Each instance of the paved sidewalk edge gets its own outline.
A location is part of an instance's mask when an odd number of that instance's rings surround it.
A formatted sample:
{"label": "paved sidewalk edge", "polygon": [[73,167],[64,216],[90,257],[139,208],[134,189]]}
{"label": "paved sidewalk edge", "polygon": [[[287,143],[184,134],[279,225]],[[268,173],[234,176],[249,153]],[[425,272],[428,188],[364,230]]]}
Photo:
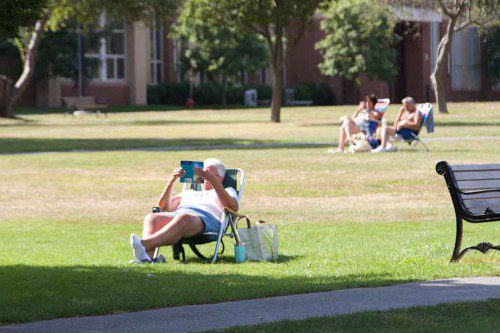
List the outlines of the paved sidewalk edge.
{"label": "paved sidewalk edge", "polygon": [[81,332],[86,331],[131,332],[141,331],[160,332],[170,331],[175,332],[187,332],[257,324],[285,320],[299,320],[327,316],[333,316],[358,312],[422,306],[432,306],[444,303],[479,301],[500,297],[500,277],[473,277],[417,282],[381,287],[360,288],[323,292],[209,304],[182,306],[110,315],[56,319],[44,321],[0,327],[0,332]]}

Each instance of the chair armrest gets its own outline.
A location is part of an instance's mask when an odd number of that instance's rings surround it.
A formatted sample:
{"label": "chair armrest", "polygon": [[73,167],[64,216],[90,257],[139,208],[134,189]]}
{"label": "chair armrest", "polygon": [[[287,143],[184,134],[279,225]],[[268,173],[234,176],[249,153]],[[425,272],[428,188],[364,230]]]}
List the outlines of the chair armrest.
{"label": "chair armrest", "polygon": [[224,207],[224,212],[227,214],[231,214],[236,216],[237,217],[244,217],[244,215],[240,214],[233,210],[227,207]]}

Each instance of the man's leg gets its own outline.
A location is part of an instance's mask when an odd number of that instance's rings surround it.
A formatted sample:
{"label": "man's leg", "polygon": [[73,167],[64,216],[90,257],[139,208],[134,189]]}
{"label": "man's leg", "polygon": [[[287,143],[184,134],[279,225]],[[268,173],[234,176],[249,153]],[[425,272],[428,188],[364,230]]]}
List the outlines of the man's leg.
{"label": "man's leg", "polygon": [[147,237],[143,237],[141,241],[147,251],[154,250],[156,247],[176,244],[183,236],[190,237],[196,235],[204,230],[204,224],[200,217],[190,214],[179,214],[172,219],[172,220],[159,230]]}
{"label": "man's leg", "polygon": [[[147,238],[164,227],[173,220],[173,216],[168,213],[150,213],[145,216],[143,223],[142,238]],[[154,254],[155,249],[151,249],[146,252],[152,259]]]}
{"label": "man's leg", "polygon": [[390,137],[395,135],[396,131],[395,127],[391,126],[386,126],[382,131],[381,143],[381,147],[386,148]]}
{"label": "man's leg", "polygon": [[345,120],[341,125],[339,129],[338,138],[339,138],[338,145],[338,150],[343,150],[345,143],[346,139],[345,134],[345,130],[344,128]]}

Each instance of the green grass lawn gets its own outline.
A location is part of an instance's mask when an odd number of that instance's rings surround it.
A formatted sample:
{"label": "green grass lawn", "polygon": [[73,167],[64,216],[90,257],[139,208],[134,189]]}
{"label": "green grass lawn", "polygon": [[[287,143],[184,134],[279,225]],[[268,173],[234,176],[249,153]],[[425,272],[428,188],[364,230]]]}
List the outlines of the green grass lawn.
{"label": "green grass lawn", "polygon": [[[443,179],[435,173],[434,166],[440,159],[456,163],[479,163],[498,162],[500,147],[498,139],[429,142],[430,153],[409,151],[383,154],[327,155],[325,148],[230,150],[168,152],[133,151],[0,156],[0,236],[0,323],[19,322],[68,316],[111,313],[156,307],[211,302],[356,287],[386,285],[411,281],[461,276],[500,275],[499,252],[486,254],[470,253],[458,264],[449,264],[454,238],[453,208]],[[208,265],[200,262],[190,252],[186,263],[169,262],[163,265],[134,266],[127,263],[132,255],[127,239],[131,232],[140,232],[142,217],[151,210],[172,169],[183,159],[202,159],[212,156],[219,158],[229,167],[241,167],[248,172],[241,210],[253,220],[262,219],[278,225],[281,258],[278,262],[234,264],[230,242],[220,264]],[[50,150],[55,141],[73,139],[69,149],[80,148],[80,141],[91,140],[120,142],[125,138],[164,140],[180,140],[205,136],[207,140],[233,140],[322,141],[330,139],[337,129],[334,119],[350,108],[285,108],[283,124],[269,124],[267,109],[112,114],[108,119],[68,119],[54,114],[25,116],[33,123],[1,120],[0,140],[4,152],[18,150]],[[500,136],[498,121],[498,103],[452,104],[452,115],[439,117],[435,136]],[[500,223],[465,225],[464,245],[485,241],[498,242]],[[169,259],[170,249],[162,251]],[[138,125],[141,120],[153,123]]]}
{"label": "green grass lawn", "polygon": [[[105,149],[131,147],[159,147],[183,145],[213,145],[222,144],[309,141],[336,141],[339,117],[354,112],[354,106],[339,106],[283,108],[282,124],[269,123],[270,110],[266,108],[232,109],[200,109],[184,111],[162,112],[159,106],[146,107],[147,112],[112,112],[107,118],[90,116],[77,118],[71,116],[65,117],[62,112],[45,114],[21,114],[22,120],[0,120],[0,152],[39,151],[82,149]],[[436,137],[487,136],[499,135],[500,119],[498,115],[500,108],[500,102],[488,103],[449,103],[450,115],[436,115],[437,129]],[[396,117],[399,105],[391,105],[386,116],[390,122]],[[167,111],[173,107],[162,107]]]}
{"label": "green grass lawn", "polygon": [[500,317],[498,313],[500,302],[499,298],[482,302],[446,304],[430,307],[418,307],[406,309],[400,309],[388,311],[368,312],[337,316],[328,318],[317,318],[299,321],[288,321],[227,329],[223,332],[285,332],[289,333],[300,332],[403,332],[495,332],[500,326]]}

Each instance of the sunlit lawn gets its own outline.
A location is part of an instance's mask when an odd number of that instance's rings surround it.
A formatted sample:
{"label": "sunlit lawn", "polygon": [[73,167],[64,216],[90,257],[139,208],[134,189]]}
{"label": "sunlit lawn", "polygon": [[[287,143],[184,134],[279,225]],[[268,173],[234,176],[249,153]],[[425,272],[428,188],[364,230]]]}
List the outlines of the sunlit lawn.
{"label": "sunlit lawn", "polygon": [[[159,111],[110,113],[107,118],[90,116],[77,118],[64,116],[62,111],[52,114],[34,114],[22,115],[22,120],[0,120],[0,152],[61,150],[82,149],[105,149],[122,147],[162,147],[176,145],[195,145],[272,142],[277,141],[319,141],[326,142],[336,140],[339,116],[354,112],[354,106],[324,106],[326,107],[290,108],[283,108],[283,122],[279,124],[268,123],[270,110],[263,108],[216,110],[196,110],[163,112]],[[436,120],[439,130],[434,136],[438,137],[449,136],[488,136],[500,134],[500,101],[487,103],[450,103],[450,114],[445,116],[437,115]],[[393,103],[385,115],[390,122],[396,117],[399,106]]]}
{"label": "sunlit lawn", "polygon": [[[459,276],[500,275],[500,257],[498,252],[486,255],[470,253],[458,264],[448,264],[454,240],[453,209],[444,181],[433,169],[437,161],[446,160],[455,163],[499,163],[500,141],[499,137],[483,140],[429,142],[430,153],[408,151],[399,153],[346,155],[328,155],[325,148],[229,150],[172,152],[133,151],[0,156],[0,309],[0,322],[26,321],[67,316],[109,313],[154,307],[211,302],[363,286],[385,285],[409,281]],[[151,209],[172,169],[183,159],[203,159],[210,156],[219,157],[229,167],[241,167],[248,172],[241,210],[253,220],[262,219],[278,225],[281,258],[278,262],[233,264],[231,241],[220,263],[215,265],[202,264],[190,253],[186,264],[170,262],[163,265],[134,266],[127,263],[132,255],[127,239],[131,232],[139,232],[142,216]],[[107,119],[66,119],[59,115],[28,116],[35,124],[2,123],[0,136],[12,141],[1,150],[47,150],[55,139],[77,138],[69,149],[80,148],[78,138],[110,138],[119,143],[122,137],[175,139],[181,136],[249,140],[327,141],[337,129],[336,120],[345,108],[285,109],[283,125],[271,125],[266,122],[268,110],[240,110],[113,114]],[[468,103],[452,105],[452,115],[439,117],[435,137],[460,136],[500,136],[497,104],[472,104],[478,116],[466,111]],[[485,241],[498,242],[500,223],[465,225],[464,245]],[[15,138],[36,138],[30,145]],[[149,119],[152,124],[136,124]],[[170,259],[170,249],[162,251]]]}

